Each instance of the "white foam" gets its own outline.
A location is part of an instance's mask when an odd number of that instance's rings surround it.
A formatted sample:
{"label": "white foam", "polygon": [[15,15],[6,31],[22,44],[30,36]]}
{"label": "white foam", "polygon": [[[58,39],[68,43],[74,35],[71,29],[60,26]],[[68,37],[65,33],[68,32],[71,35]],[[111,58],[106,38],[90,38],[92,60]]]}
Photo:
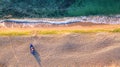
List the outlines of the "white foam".
{"label": "white foam", "polygon": [[[98,23],[111,24],[120,24],[120,18],[115,16],[116,17],[111,16],[113,17],[105,16],[83,16],[79,17],[71,17],[59,18],[55,19],[57,18],[40,18],[34,19],[36,18],[32,19],[34,18],[30,19],[31,18],[20,19],[6,19],[14,22],[23,22],[36,23],[45,23],[58,24],[67,24],[73,22],[87,22]],[[6,21],[4,20],[0,20],[0,22]]]}

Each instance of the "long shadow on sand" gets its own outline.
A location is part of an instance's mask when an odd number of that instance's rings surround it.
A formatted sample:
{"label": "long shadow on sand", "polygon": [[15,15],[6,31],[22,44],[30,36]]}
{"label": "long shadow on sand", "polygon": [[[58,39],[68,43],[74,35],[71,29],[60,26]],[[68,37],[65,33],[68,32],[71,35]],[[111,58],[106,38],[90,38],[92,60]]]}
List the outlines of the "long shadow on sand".
{"label": "long shadow on sand", "polygon": [[35,54],[33,54],[33,55],[40,67],[42,67],[41,62],[40,55],[35,49]]}
{"label": "long shadow on sand", "polygon": [[30,53],[33,55],[40,67],[42,67],[41,63],[40,54],[37,52],[38,51],[34,49],[34,53]]}

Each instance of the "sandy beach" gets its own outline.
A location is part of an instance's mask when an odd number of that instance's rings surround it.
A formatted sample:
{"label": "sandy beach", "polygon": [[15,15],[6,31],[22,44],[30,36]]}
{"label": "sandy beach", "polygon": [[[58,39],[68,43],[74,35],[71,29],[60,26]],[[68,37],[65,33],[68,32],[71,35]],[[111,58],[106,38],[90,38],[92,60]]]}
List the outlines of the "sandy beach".
{"label": "sandy beach", "polygon": [[[28,36],[24,37],[20,36],[12,37],[0,37],[0,63],[1,67],[40,67],[39,62],[41,63],[42,67],[105,67],[103,66],[111,67],[111,66],[115,67],[120,66],[120,61],[119,57],[120,57],[119,51],[120,45],[120,34],[118,33],[114,34],[110,33],[95,33],[91,34],[71,34],[55,35],[48,35],[34,36],[32,37]],[[31,43],[35,46],[35,48],[39,55],[38,54],[38,58],[41,60],[39,61],[36,60],[34,56],[30,53],[29,46],[30,42]]]}

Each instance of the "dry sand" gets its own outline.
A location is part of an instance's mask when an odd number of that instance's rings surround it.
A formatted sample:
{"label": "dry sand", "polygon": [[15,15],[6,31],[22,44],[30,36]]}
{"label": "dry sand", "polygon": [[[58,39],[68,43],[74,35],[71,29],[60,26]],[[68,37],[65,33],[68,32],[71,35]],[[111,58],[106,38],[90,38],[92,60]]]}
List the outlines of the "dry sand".
{"label": "dry sand", "polygon": [[[109,67],[111,66],[116,67],[120,67],[120,33],[113,33],[115,34],[109,33],[93,33],[91,34],[71,34],[55,35],[45,35],[30,37],[31,36],[17,37],[0,37],[0,67],[40,67],[40,66],[38,63],[38,62],[39,61],[42,67]],[[39,57],[41,61],[40,62],[39,60],[37,61],[34,56],[30,53],[29,46],[30,43],[33,43],[35,47],[36,51],[41,55],[37,57]]]}

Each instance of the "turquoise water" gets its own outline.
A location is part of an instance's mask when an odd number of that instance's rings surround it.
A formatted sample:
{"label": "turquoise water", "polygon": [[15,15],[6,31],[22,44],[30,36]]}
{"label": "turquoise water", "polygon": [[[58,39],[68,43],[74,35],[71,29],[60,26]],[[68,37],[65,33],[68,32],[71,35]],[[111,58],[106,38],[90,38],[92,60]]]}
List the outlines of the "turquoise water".
{"label": "turquoise water", "polygon": [[22,18],[26,17],[31,18],[48,17],[67,17],[80,16],[97,15],[109,15],[120,14],[120,0],[0,0],[0,17],[3,18],[9,17]]}

